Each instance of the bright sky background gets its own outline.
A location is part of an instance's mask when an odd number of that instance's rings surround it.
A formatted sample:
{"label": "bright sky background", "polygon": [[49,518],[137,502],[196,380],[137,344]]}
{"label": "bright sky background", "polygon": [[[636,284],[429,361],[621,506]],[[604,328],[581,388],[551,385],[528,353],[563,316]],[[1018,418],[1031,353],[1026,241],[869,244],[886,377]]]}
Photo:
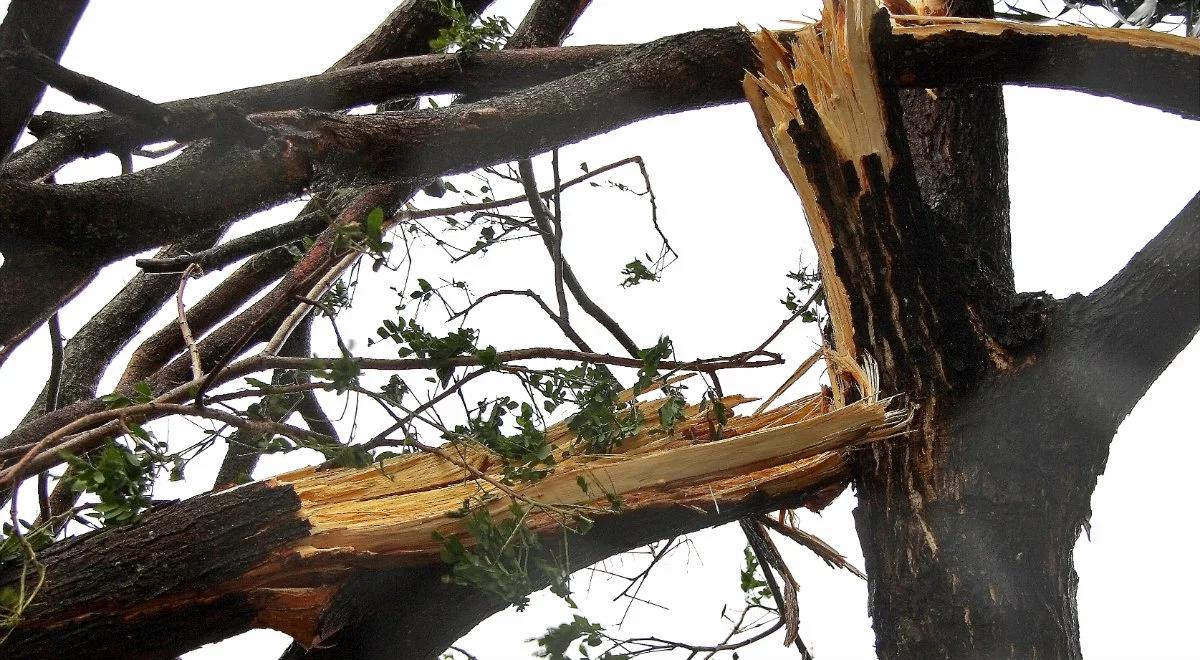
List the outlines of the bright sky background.
{"label": "bright sky background", "polygon": [[[642,346],[669,333],[681,358],[727,354],[755,346],[786,314],[778,301],[801,252],[809,265],[813,259],[799,202],[762,143],[748,108],[740,105],[646,121],[562,150],[564,177],[576,174],[581,160],[594,167],[635,153],[645,157],[659,199],[661,224],[682,256],[661,282],[621,291],[619,270],[631,257],[656,249],[644,201],[610,190],[581,187],[565,195],[565,252],[594,298],[611,311]],[[1159,112],[1069,93],[1008,89],[1014,254],[1019,288],[1063,295],[1098,287],[1166,223],[1195,192],[1200,126]],[[1191,466],[1200,459],[1192,423],[1185,418],[1200,370],[1200,345],[1193,341],[1122,426],[1094,499],[1092,538],[1076,545],[1083,647],[1088,658],[1183,657],[1191,645],[1195,594],[1200,578],[1189,552],[1200,540],[1189,519]],[[306,75],[323,70],[377,25],[395,0],[170,3],[147,0],[93,0],[62,61],[66,65],[158,102]],[[640,596],[670,609],[634,603],[618,635],[650,634],[697,643],[717,643],[727,629],[717,617],[723,603],[739,604],[737,577],[744,542],[736,526],[694,535],[692,551],[680,551],[658,568]],[[686,3],[597,0],[579,24],[569,44],[637,42],[692,29],[741,23],[753,27],[816,15],[814,2],[698,0]],[[819,658],[864,658],[873,656],[864,583],[779,540],[801,586],[801,634]],[[532,648],[523,641],[571,617],[568,607],[555,597],[537,596],[526,614],[500,613],[459,643],[483,660],[528,657]],[[499,249],[456,275],[470,281],[476,294],[512,286],[548,291],[549,262],[540,247],[527,242]],[[518,300],[483,309],[470,325],[483,329],[483,341],[502,349],[562,343],[551,325]],[[16,353],[0,374],[7,406],[0,413],[0,425],[11,427],[27,409],[49,364],[44,332]],[[392,307],[396,273],[363,278],[355,308],[343,314],[339,325],[361,345]],[[802,512],[803,528],[820,536],[862,565],[850,514],[854,497],[846,493],[820,516]],[[628,603],[609,602],[622,585],[585,570],[576,576],[583,612],[596,623],[616,624]],[[62,312],[68,337],[135,272],[131,260],[104,270],[96,285]],[[277,632],[257,632],[187,655],[189,659],[273,656],[287,641]],[[722,376],[726,391],[764,397],[791,372],[792,366]],[[70,167],[60,179],[67,181],[114,175],[117,161],[108,155]],[[811,329],[794,329],[774,345],[795,362],[815,346]],[[235,235],[294,216],[295,203],[239,225]],[[794,651],[766,641],[741,654],[743,658],[796,658]],[[42,108],[75,113],[86,108],[52,91]],[[268,476],[313,457],[266,460],[255,476]],[[581,321],[580,330],[599,348],[620,352],[596,327]],[[529,2],[501,0],[494,8],[517,23]],[[183,496],[203,489],[211,477],[198,462],[199,481],[188,490],[161,490],[159,496]],[[638,573],[640,559],[607,561],[607,571]],[[188,287],[189,305],[219,279],[211,276]],[[635,170],[611,177],[639,188]],[[421,197],[416,204],[427,209],[446,203]],[[187,434],[186,425],[176,424],[158,432]],[[793,394],[813,391],[807,380]]]}

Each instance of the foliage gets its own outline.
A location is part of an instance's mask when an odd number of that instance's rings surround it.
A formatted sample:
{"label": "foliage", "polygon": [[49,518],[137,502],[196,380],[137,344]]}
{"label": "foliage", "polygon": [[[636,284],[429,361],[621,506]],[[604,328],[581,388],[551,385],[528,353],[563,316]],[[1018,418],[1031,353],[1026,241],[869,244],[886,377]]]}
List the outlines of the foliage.
{"label": "foliage", "polygon": [[47,546],[54,540],[51,526],[47,523],[35,525],[21,519],[19,523],[22,529],[19,534],[15,534],[13,524],[9,522],[0,525],[0,564],[24,558],[27,554],[27,549],[38,551]]}
{"label": "foliage", "polygon": [[772,596],[767,582],[760,578],[761,568],[754,553],[749,546],[744,551],[744,562],[740,574],[740,587],[747,605],[761,605],[764,600]]}
{"label": "foliage", "polygon": [[622,441],[636,435],[642,422],[641,413],[630,403],[622,404],[618,398],[623,389],[607,368],[601,365],[582,364],[564,374],[570,377],[565,381],[579,410],[568,422],[568,427],[578,438],[577,442],[584,452],[598,454],[611,453]]}
{"label": "foliage", "polygon": [[[413,355],[430,361],[439,381],[445,386],[453,372],[454,367],[450,362],[451,358],[474,354],[488,367],[500,366],[495,362],[496,351],[492,346],[481,350],[476,348],[477,332],[469,328],[460,328],[440,337],[427,331],[415,321],[399,318],[395,321],[385,319],[376,331],[380,338],[390,339],[401,346],[397,351],[399,357],[407,357]],[[418,279],[420,291],[414,293],[429,293],[433,287],[424,279]]]}
{"label": "foliage", "polygon": [[450,566],[450,571],[443,578],[444,582],[473,587],[491,596],[515,604],[519,612],[529,604],[528,594],[533,591],[533,579],[529,573],[531,557],[536,570],[551,582],[551,589],[558,595],[569,598],[567,569],[563,566],[539,557],[532,557],[542,548],[536,534],[523,524],[530,510],[515,502],[509,506],[509,517],[495,519],[485,505],[471,510],[468,503],[464,503],[464,525],[473,543],[469,549],[457,538],[444,536],[435,532],[434,537],[441,545],[441,559]]}
{"label": "foliage", "polygon": [[98,518],[103,525],[110,526],[129,524],[136,521],[151,505],[150,494],[153,482],[162,463],[166,444],[151,441],[147,433],[135,425],[127,424],[138,441],[132,450],[117,442],[110,440],[101,451],[82,457],[64,452],[63,457],[71,468],[62,478],[74,492],[86,492],[97,496],[100,502],[93,507],[92,516]]}
{"label": "foliage", "polygon": [[[659,274],[651,270],[642,262],[641,258],[635,258],[625,265],[621,273],[625,278],[620,285],[624,288],[628,288],[647,281],[656,283],[659,279]],[[649,255],[646,255],[648,260],[650,259]]]}
{"label": "foliage", "polygon": [[505,17],[481,17],[477,25],[457,0],[438,0],[438,11],[445,18],[450,21],[450,25],[440,30],[437,37],[430,42],[430,48],[436,52],[457,52],[467,54],[487,50],[496,50],[502,47],[512,32],[512,26]]}
{"label": "foliage", "polygon": [[790,313],[800,313],[800,319],[804,322],[817,322],[819,318],[817,310],[810,306],[806,309],[800,309],[803,302],[801,295],[810,291],[821,282],[819,275],[815,270],[807,270],[801,266],[795,271],[788,272],[785,276],[797,284],[787,287],[786,298],[779,300]]}
{"label": "foliage", "polygon": [[[534,656],[554,660],[571,660],[567,654],[578,639],[577,651],[581,659],[593,658],[589,653],[589,648],[593,650],[604,642],[603,626],[590,622],[587,618],[580,615],[574,615],[571,621],[551,628],[542,636],[530,641],[536,641],[541,649]],[[623,654],[614,654],[610,652],[605,652],[595,657],[595,660],[625,660],[630,656]]]}
{"label": "foliage", "polygon": [[150,402],[154,397],[151,385],[147,381],[143,380],[134,384],[131,395],[116,392],[100,397],[102,401],[108,409],[117,409]]}

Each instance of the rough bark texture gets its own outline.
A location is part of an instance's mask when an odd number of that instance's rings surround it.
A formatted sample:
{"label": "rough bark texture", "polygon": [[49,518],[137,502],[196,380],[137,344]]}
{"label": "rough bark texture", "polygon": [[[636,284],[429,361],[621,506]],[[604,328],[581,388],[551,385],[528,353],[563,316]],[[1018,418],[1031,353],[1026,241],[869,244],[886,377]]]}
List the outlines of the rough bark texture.
{"label": "rough bark texture", "polygon": [[[962,33],[924,40],[908,33],[876,47],[880,70],[893,86],[940,85],[939,91],[884,89],[888,139],[898,160],[887,167],[879,156],[843,163],[803,93],[797,102],[808,116],[790,132],[818,195],[830,209],[835,249],[828,277],[840,278],[850,294],[849,321],[861,352],[879,359],[882,390],[905,393],[916,407],[916,440],[886,445],[861,461],[857,520],[870,575],[870,606],[882,658],[1079,657],[1072,549],[1115,427],[1199,325],[1198,198],[1118,276],[1092,295],[1059,302],[1014,291],[1008,229],[1005,127],[999,81],[1097,89],[1195,116],[1191,99],[1172,86],[1125,76],[1084,78],[1060,72],[1093,66],[1099,52],[1070,41],[987,39],[991,60],[959,61],[949,54],[982,47]],[[311,111],[263,115],[264,140],[251,143],[208,142],[153,170],[95,182],[57,186],[33,180],[82,147],[56,132],[26,176],[0,180],[0,246],[6,250],[0,293],[7,306],[0,324],[0,358],[110,260],[208,230],[318,185],[389,180],[419,180],[522,157],[654,115],[740,100],[738,80],[754,59],[744,31],[730,27],[681,35],[629,50],[595,68],[499,99],[443,109],[350,117]],[[291,488],[261,484],[167,507],[141,526],[90,535],[54,546],[43,558],[49,570],[44,591],[8,644],[22,658],[54,653],[92,657],[166,657],[261,623],[262,606],[243,590],[218,588],[277,558],[276,552],[309,532]],[[360,572],[309,632],[333,644],[295,657],[338,658],[431,657],[503,604],[440,583],[440,567]],[[672,534],[801,501],[795,493],[722,506],[719,515],[656,506],[600,523],[573,556],[582,564]],[[293,270],[271,294],[206,340],[205,365],[211,368],[254,341],[320,268]],[[338,66],[409,53],[395,44],[428,40],[431,21],[409,23],[406,15],[389,22]],[[268,277],[281,276],[290,263],[278,251],[226,298],[193,308],[198,327],[219,322]],[[160,370],[181,346],[168,331],[133,369],[162,388],[182,381],[186,360]],[[559,29],[531,23],[514,43],[533,46],[564,33],[586,2],[546,0],[535,4]],[[104,405],[87,399],[35,420],[0,442],[6,448],[37,440],[64,422]],[[1064,54],[1065,68],[1033,69],[1011,57],[1022,48]],[[1134,51],[1132,61],[1164,70],[1194,62],[1190,54]],[[990,4],[951,5],[952,15],[987,15]],[[345,208],[370,209],[387,201],[353,194]],[[431,3],[408,2],[396,11],[430,12]],[[375,99],[410,88],[356,90]],[[331,256],[319,248],[306,258],[322,268]],[[13,581],[16,568],[0,569],[0,584]],[[94,386],[94,372],[80,375],[79,387]],[[1131,55],[1130,49],[1113,46],[1113,58]],[[397,604],[398,591],[421,596]],[[1176,86],[1196,81],[1190,69]]]}
{"label": "rough bark texture", "polygon": [[[426,616],[466,592],[438,585],[443,570],[436,533],[475,543],[454,506],[465,498],[487,496],[482,506],[498,517],[507,516],[516,496],[552,507],[584,507],[600,524],[582,536],[572,535],[570,555],[578,567],[655,539],[802,502],[848,480],[847,450],[893,435],[905,417],[886,414],[887,400],[833,409],[823,396],[813,396],[760,415],[731,418],[726,439],[694,442],[709,426],[701,406],[690,406],[676,435],[649,424],[621,445],[619,454],[598,461],[577,453],[565,421],[547,432],[560,439],[555,472],[540,480],[482,491],[477,470],[486,470],[492,484],[504,469],[485,448],[463,444],[453,453],[458,463],[440,454],[413,455],[362,469],[306,470],[165,506],[133,526],[106,529],[60,543],[39,555],[37,563],[14,561],[0,567],[0,586],[13,586],[24,571],[30,593],[43,566],[46,578],[6,643],[12,657],[168,657],[258,625],[284,630],[310,647],[330,648],[326,640],[337,633],[378,654],[396,639],[407,639],[406,657],[431,657],[503,603],[483,598],[442,613],[435,627]],[[562,519],[535,507],[523,521],[534,534],[559,535]],[[599,489],[580,489],[580,482],[606,485],[626,503],[620,511],[609,510]],[[391,588],[410,583],[421,588],[399,601]],[[546,579],[530,564],[532,580]]]}
{"label": "rough bark texture", "polygon": [[1089,38],[1082,29],[1070,26],[1052,27],[1011,25],[1002,31],[977,23],[949,24],[933,21],[923,27],[919,18],[896,29],[889,48],[894,66],[888,75],[893,84],[935,88],[951,83],[1002,83],[1084,91],[1162,109],[1191,119],[1200,118],[1200,45],[1197,40],[1146,31],[1111,31],[1106,38]]}
{"label": "rough bark texture", "polygon": [[[1075,324],[1082,322],[1078,300],[1059,306],[1044,296],[1014,293],[1008,231],[1007,150],[1002,102],[999,87],[951,85],[932,93],[902,90],[890,116],[893,127],[904,126],[897,143],[907,143],[919,199],[899,187],[892,190],[911,205],[900,222],[900,242],[868,221],[860,234],[843,236],[844,258],[862,270],[902,274],[878,284],[862,277],[853,316],[858,336],[873,338],[863,348],[874,355],[906,354],[907,359],[880,363],[884,390],[907,392],[918,409],[919,441],[883,447],[864,460],[857,484],[860,504],[855,513],[869,577],[870,609],[881,658],[1075,658],[1080,656],[1072,552],[1115,427],[1167,363],[1162,359],[1136,359],[1137,365],[1084,376],[1107,350],[1123,356],[1129,352],[1111,341],[1102,348],[1072,340]],[[1164,288],[1121,297],[1189,308],[1186,312],[1160,308],[1156,324],[1169,325],[1184,336],[1160,352],[1173,356],[1196,330],[1195,281],[1165,295]],[[865,307],[871,299],[887,301],[899,314],[888,320],[892,333]],[[1086,403],[1101,396],[1100,382],[1117,383],[1110,411]],[[961,16],[990,14],[990,3],[956,7]],[[1194,258],[1170,263],[1185,273],[1195,273]]]}
{"label": "rough bark texture", "polygon": [[[47,567],[45,582],[37,600],[24,614],[23,623],[5,642],[5,658],[81,657],[104,658],[168,658],[230,635],[229,631],[248,628],[256,612],[243,592],[204,595],[204,590],[240,576],[269,557],[272,552],[307,533],[308,525],[296,515],[301,502],[290,488],[255,484],[214,496],[179,502],[149,516],[144,523],[129,529],[111,529],[56,544],[39,558]],[[12,583],[20,566],[0,568],[0,583]],[[138,608],[153,600],[155,608]]]}

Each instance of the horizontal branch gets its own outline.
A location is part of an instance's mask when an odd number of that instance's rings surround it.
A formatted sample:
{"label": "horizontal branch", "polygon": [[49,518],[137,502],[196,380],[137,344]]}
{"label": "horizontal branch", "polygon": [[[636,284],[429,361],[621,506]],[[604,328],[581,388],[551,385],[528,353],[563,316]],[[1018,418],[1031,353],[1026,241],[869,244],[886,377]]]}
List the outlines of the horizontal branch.
{"label": "horizontal branch", "polygon": [[[213,120],[224,116],[226,125],[252,114],[303,108],[315,110],[333,111],[384,102],[400,96],[467,93],[478,96],[490,96],[538,84],[584,70],[611,60],[629,50],[630,46],[602,45],[541,49],[488,51],[472,54],[428,54],[369,63],[282,82],[164,103],[158,109],[170,122],[134,122],[119,114],[103,113],[76,116],[47,113],[31,119],[31,131],[42,138],[53,134],[69,135],[79,148],[72,156],[87,157],[110,151],[125,152],[143,144],[168,140],[185,141],[214,136],[237,140],[243,135],[221,130],[222,124]],[[21,158],[36,158],[36,148],[29,154],[15,156],[16,168]]]}
{"label": "horizontal branch", "polygon": [[[448,108],[354,116],[305,111],[255,115],[255,121],[272,135],[260,149],[210,144],[193,148],[168,163],[137,173],[91,182],[57,186],[9,180],[0,181],[0,251],[38,241],[73,248],[107,262],[220,225],[297,195],[315,184],[338,179],[420,181],[529,156],[653,116],[742,100],[739,73],[758,66],[746,32],[737,27],[680,34],[637,47],[595,68],[499,98]],[[1116,95],[1190,114],[1186,100],[1167,96],[1174,88],[1180,95],[1195,89],[1196,47],[1125,30],[1075,28],[1071,38],[1055,38],[1052,29],[990,21],[948,26],[901,28],[883,42],[897,41],[899,49],[918,37],[901,30],[923,30],[932,35],[965,30],[976,36],[961,44],[948,37],[939,52],[944,60],[1004,62],[1011,33],[1043,39],[1046,62],[1066,61],[1054,75],[1035,75],[1027,68],[997,65],[987,81],[1058,85]],[[1097,61],[1067,57],[1080,39],[1110,52],[1136,53],[1125,60],[1182,63],[1162,76],[1123,73],[1112,81],[1094,76]],[[920,80],[884,73],[880,75],[899,84],[925,86],[969,80],[967,71],[952,80]],[[34,308],[9,324],[26,330],[48,311]],[[1151,90],[1126,89],[1144,77],[1165,81]],[[19,335],[1,333],[0,343],[12,343]]]}
{"label": "horizontal branch", "polygon": [[[7,182],[0,186],[0,227],[13,236],[30,235],[67,242],[85,241],[117,258],[170,241],[215,221],[239,217],[299,191],[311,183],[315,166],[340,176],[425,179],[511,160],[582,139],[647,117],[741,100],[736,75],[757,65],[745,33],[736,27],[675,35],[634,49],[595,68],[500,98],[449,108],[358,116],[306,112],[262,114],[254,120],[277,135],[260,151],[221,150],[204,158],[179,159],[144,172],[96,182],[53,187]],[[1186,40],[1122,30],[1038,27],[987,20],[928,26],[898,26],[882,46],[895,73],[880,74],[897,85],[929,87],[962,82],[1038,84],[1113,95],[1192,115],[1200,48]],[[1013,56],[1037,45],[1049,66],[1013,65],[1035,59]],[[1117,71],[1099,64],[1117,57],[1128,65]],[[206,192],[231,189],[245,191],[231,199]],[[979,64],[969,68],[945,65],[963,60]]]}
{"label": "horizontal branch", "polygon": [[[246,360],[243,369],[303,369],[325,368],[340,360],[348,360],[361,369],[398,371],[403,370],[431,369],[443,366],[452,367],[478,366],[485,363],[478,356],[460,356],[437,361],[419,358],[323,358],[319,357],[301,358],[270,356],[257,356]],[[496,352],[495,363],[505,363],[536,359],[565,360],[634,368],[641,368],[645,363],[640,359],[566,349],[540,347]],[[673,371],[711,372],[728,369],[753,368],[783,364],[783,359],[777,354],[762,351],[733,358],[718,358],[705,360],[677,361],[664,360],[657,363],[660,370]],[[767,359],[752,360],[753,356]]]}
{"label": "horizontal branch", "polygon": [[738,27],[684,34],[641,46],[599,67],[504,97],[461,106],[417,111],[350,116],[311,112],[263,114],[254,119],[276,135],[260,149],[211,148],[138,173],[86,183],[56,186],[10,181],[0,183],[0,228],[7,234],[75,244],[86,242],[91,249],[116,259],[178,238],[218,222],[242,216],[296,194],[311,183],[317,167],[351,177],[426,179],[508,161],[602,133],[643,118],[741,100],[739,73],[754,62],[747,38]]}
{"label": "horizontal branch", "polygon": [[1047,26],[979,19],[896,16],[891,35],[876,41],[876,54],[880,59],[884,83],[910,87],[935,88],[951,84],[1008,84],[1071,90],[1111,97],[1200,120],[1200,40],[1146,30],[1130,30],[1069,26]]}

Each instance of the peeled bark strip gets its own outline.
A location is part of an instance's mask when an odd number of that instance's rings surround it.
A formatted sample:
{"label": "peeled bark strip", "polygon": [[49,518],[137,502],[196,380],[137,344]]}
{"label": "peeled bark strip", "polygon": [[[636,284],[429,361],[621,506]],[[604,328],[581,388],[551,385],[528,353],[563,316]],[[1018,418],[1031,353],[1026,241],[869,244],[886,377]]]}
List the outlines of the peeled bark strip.
{"label": "peeled bark strip", "polygon": [[[524,507],[534,502],[613,520],[599,533],[573,537],[582,557],[602,557],[647,542],[646,531],[621,525],[622,519],[652,517],[664,525],[696,529],[724,522],[733,515],[798,501],[797,495],[846,481],[850,473],[846,450],[896,434],[907,420],[902,413],[885,412],[891,402],[872,397],[836,410],[827,398],[814,396],[769,412],[730,420],[722,440],[709,441],[706,413],[692,405],[673,435],[651,426],[622,444],[620,454],[561,456],[572,440],[564,422],[548,430],[548,439],[559,447],[560,462],[542,481],[515,485],[510,493],[479,477],[500,478],[500,460],[481,447],[443,446],[446,457],[425,453],[391,460],[367,469],[306,470],[168,506],[133,527],[104,530],[55,545],[38,558],[46,566],[46,582],[5,644],[6,658],[75,657],[167,658],[256,626],[276,627],[310,647],[338,632],[341,588],[368,571],[385,571],[393,581],[442,571],[434,531],[473,544],[456,512],[467,498],[492,497],[485,504],[496,518],[506,517],[515,492]],[[560,531],[560,517],[535,506],[525,525],[545,535]],[[435,646],[444,640],[415,628],[429,628],[427,620],[397,624],[397,634],[424,635]],[[21,567],[9,565],[0,572],[0,585],[14,583]],[[639,403],[644,415],[653,419],[662,400]],[[621,497],[625,509],[610,513],[607,494]],[[744,402],[740,397],[726,397],[727,406]]]}

